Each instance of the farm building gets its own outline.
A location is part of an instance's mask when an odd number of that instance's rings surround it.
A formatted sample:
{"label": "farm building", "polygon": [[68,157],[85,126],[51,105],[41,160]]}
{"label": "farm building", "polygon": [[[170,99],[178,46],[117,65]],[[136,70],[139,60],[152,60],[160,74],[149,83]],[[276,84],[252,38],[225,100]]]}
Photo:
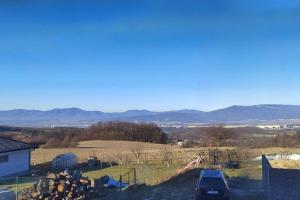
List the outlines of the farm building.
{"label": "farm building", "polygon": [[30,144],[19,141],[6,138],[1,138],[0,136],[0,177],[16,174],[22,173],[30,170],[30,165],[31,151],[35,149],[37,147],[34,145]]}
{"label": "farm building", "polygon": [[52,167],[55,169],[63,169],[72,168],[76,166],[77,164],[77,156],[75,154],[71,153],[65,153],[67,154],[62,154],[55,157],[52,162]]}

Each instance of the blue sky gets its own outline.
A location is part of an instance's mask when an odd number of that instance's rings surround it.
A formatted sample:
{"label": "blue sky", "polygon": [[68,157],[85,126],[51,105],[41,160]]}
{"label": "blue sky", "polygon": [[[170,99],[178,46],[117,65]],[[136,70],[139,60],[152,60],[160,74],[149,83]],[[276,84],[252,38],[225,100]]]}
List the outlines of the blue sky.
{"label": "blue sky", "polygon": [[300,2],[295,0],[226,0],[187,0],[183,1],[165,0],[147,0],[55,1],[0,1],[0,110],[19,108],[48,110],[52,108],[75,107],[91,110],[114,111],[122,111],[130,109],[175,110],[186,108],[204,110],[211,110],[232,105],[246,105],[272,103],[285,104],[300,104]]}

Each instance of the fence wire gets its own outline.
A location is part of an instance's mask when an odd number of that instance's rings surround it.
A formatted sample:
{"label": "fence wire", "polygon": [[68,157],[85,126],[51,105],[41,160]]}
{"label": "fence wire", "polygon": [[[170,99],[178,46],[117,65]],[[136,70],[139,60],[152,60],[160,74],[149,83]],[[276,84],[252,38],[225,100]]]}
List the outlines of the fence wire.
{"label": "fence wire", "polygon": [[[85,169],[99,173],[98,178],[103,175],[102,171],[108,168],[112,168],[116,163],[120,170],[119,176],[113,176],[116,180],[128,185],[128,188],[135,188],[140,185],[153,185],[160,183],[177,174],[178,174],[178,170],[184,167],[194,159],[195,152],[174,152],[165,150],[159,153],[139,153],[137,157],[132,154],[125,154],[112,157],[103,155],[103,157],[99,157],[100,162],[92,168],[89,168],[88,164],[84,164],[88,160],[84,159],[79,160],[80,169],[88,168]],[[0,178],[0,200],[20,200],[26,198],[26,190],[35,187],[41,177],[18,177],[14,178]],[[208,163],[214,161],[229,160],[229,152],[225,151],[220,153],[220,151],[214,150],[213,155],[210,155],[212,151],[198,151],[203,153]],[[127,197],[129,193],[128,190],[119,191],[121,196]],[[53,170],[53,168],[49,166],[48,170]],[[40,169],[45,169],[43,165]],[[106,175],[112,176],[110,173]]]}

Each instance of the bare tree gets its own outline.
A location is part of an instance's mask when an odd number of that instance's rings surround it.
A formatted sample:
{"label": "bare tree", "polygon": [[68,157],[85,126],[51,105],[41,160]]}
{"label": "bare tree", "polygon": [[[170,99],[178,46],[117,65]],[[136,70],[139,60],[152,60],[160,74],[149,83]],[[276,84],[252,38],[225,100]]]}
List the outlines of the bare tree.
{"label": "bare tree", "polygon": [[138,164],[141,164],[141,156],[144,150],[144,146],[141,144],[131,149],[131,153],[132,153],[136,160],[137,165]]}
{"label": "bare tree", "polygon": [[206,136],[211,139],[214,144],[218,147],[225,145],[230,141],[228,140],[237,139],[238,135],[238,134],[235,130],[227,128],[221,127],[211,127],[206,129]]}
{"label": "bare tree", "polygon": [[171,149],[167,147],[165,147],[161,149],[162,161],[162,163],[166,164],[169,169],[171,162],[173,158],[173,154]]}
{"label": "bare tree", "polygon": [[122,166],[124,163],[123,164],[124,156],[121,152],[119,152],[116,154],[116,158],[118,162],[119,163],[117,164]]}

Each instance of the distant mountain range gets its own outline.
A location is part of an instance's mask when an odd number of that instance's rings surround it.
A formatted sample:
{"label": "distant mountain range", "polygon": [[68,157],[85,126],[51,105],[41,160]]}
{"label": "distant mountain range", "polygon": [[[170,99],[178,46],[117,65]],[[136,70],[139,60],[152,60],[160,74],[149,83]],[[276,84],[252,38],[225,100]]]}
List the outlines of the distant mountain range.
{"label": "distant mountain range", "polygon": [[160,112],[154,112],[146,110],[131,110],[124,112],[109,113],[98,111],[88,111],[77,108],[71,108],[55,109],[47,111],[16,109],[14,110],[0,111],[0,125],[23,126],[87,126],[100,121],[115,121],[113,120],[136,122],[152,122],[160,124],[169,123],[185,124],[194,123],[213,124],[217,123],[234,124],[241,124],[276,121],[300,120],[300,106],[296,105],[279,105],[263,104],[265,105],[243,106],[232,106],[227,108],[206,112],[195,110],[184,110]]}

